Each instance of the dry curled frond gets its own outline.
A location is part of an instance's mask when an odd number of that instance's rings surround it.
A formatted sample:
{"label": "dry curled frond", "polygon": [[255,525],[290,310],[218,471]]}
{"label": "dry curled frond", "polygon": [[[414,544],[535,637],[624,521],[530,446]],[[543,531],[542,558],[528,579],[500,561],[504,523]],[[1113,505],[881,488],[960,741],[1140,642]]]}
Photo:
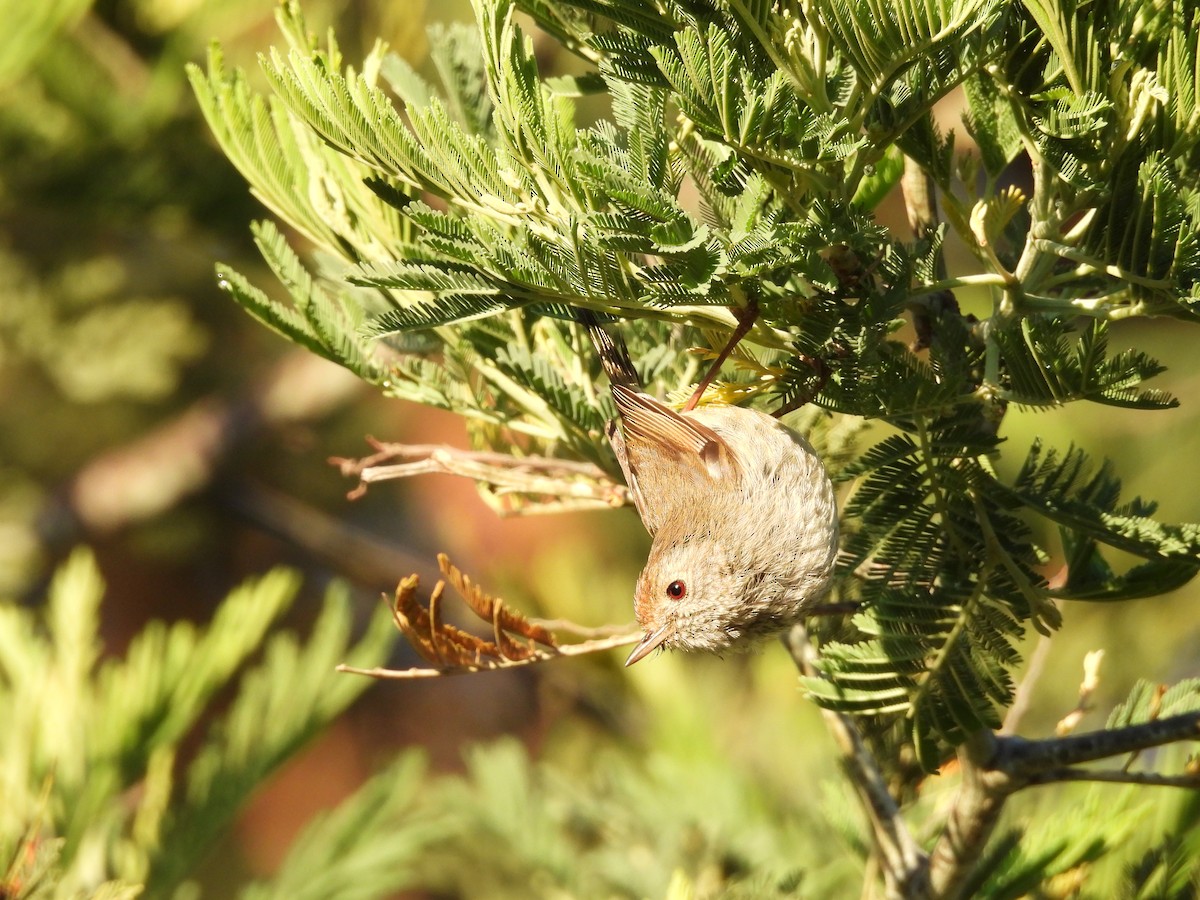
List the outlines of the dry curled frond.
{"label": "dry curled frond", "polygon": [[416,599],[416,591],[419,585],[419,577],[414,574],[401,580],[396,590],[392,608],[393,619],[398,629],[413,648],[423,658],[435,663],[439,662],[434,644],[431,638],[431,621],[427,611]]}
{"label": "dry curled frond", "polygon": [[441,621],[440,610],[445,584],[439,581],[431,593],[428,610],[415,598],[419,580],[415,574],[400,581],[392,607],[394,621],[411,646],[426,660],[437,665],[478,665],[483,657],[498,657],[502,655],[496,646],[469,633]]}
{"label": "dry curled frond", "polygon": [[[396,626],[416,652],[435,667],[402,670],[362,669],[341,665],[338,671],[392,679],[431,677],[506,668],[549,660],[562,656],[577,656],[631,644],[641,638],[640,632],[632,631],[562,646],[551,630],[505,605],[501,599],[487,594],[443,554],[438,555],[439,566],[446,580],[439,580],[431,592],[427,607],[418,598],[419,578],[415,574],[403,578],[398,585],[391,606]],[[492,627],[492,640],[466,632],[442,620],[442,599],[447,582],[460,595],[473,612]],[[572,623],[560,623],[561,630],[578,633],[592,631]]]}
{"label": "dry curled frond", "polygon": [[452,564],[445,553],[438,555],[439,568],[449,583],[480,618],[492,624],[499,644],[503,632],[512,632],[552,648],[557,646],[557,641],[551,633],[542,626],[532,623],[519,612],[506,607],[502,601],[485,593],[464,573]]}

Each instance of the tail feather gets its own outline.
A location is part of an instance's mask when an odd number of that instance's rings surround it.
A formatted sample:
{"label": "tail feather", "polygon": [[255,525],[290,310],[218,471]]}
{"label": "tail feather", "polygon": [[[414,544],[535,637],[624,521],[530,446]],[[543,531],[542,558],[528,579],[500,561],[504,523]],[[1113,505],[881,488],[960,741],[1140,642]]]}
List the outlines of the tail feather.
{"label": "tail feather", "polygon": [[640,379],[624,340],[618,335],[612,334],[603,327],[595,313],[590,310],[582,309],[577,311],[578,319],[587,329],[590,338],[596,350],[602,366],[612,385],[620,385],[636,391],[641,391]]}

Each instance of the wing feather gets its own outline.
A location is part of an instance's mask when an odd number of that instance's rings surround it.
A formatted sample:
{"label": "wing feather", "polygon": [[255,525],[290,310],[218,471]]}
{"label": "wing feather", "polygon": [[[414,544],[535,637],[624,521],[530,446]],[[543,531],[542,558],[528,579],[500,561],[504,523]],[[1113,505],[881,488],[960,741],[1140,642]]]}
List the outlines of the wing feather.
{"label": "wing feather", "polygon": [[646,529],[653,535],[667,514],[677,503],[691,502],[696,492],[708,491],[719,487],[719,482],[736,480],[740,474],[734,454],[724,439],[711,428],[645,394],[615,383],[611,391],[621,416],[623,435],[619,448],[613,443],[636,505]]}

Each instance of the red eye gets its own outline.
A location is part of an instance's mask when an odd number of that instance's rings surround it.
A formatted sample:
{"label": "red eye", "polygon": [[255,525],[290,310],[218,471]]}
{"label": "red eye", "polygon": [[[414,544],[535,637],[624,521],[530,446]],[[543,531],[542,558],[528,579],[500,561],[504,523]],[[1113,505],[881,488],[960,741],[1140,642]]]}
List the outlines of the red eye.
{"label": "red eye", "polygon": [[680,580],[676,580],[667,585],[666,592],[669,597],[675,600],[680,600],[686,595],[687,591],[686,584]]}

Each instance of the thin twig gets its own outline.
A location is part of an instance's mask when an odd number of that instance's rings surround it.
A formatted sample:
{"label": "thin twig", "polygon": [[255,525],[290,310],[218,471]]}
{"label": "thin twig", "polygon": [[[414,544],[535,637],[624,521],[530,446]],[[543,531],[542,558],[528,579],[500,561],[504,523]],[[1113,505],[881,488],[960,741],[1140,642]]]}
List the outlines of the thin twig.
{"label": "thin twig", "polygon": [[[1161,705],[1162,699],[1167,690],[1167,686],[1163,684],[1157,685],[1151,698],[1149,708],[1147,711],[1146,720],[1150,721],[1157,720],[1161,711]],[[1136,762],[1141,753],[1141,750],[1135,750],[1128,757],[1122,766],[1122,771],[1129,771]]]}
{"label": "thin twig", "polygon": [[441,444],[409,444],[381,441],[369,435],[366,440],[377,451],[373,454],[357,460],[335,459],[330,462],[338,465],[343,474],[350,475],[360,474],[362,468],[377,466],[384,462],[397,459],[412,460],[425,458],[440,451],[444,451],[456,458],[507,467],[572,473],[588,477],[603,478],[608,476],[595,464],[548,457],[535,456],[517,457],[512,454],[494,451],[468,451]]}
{"label": "thin twig", "polygon": [[[518,457],[503,453],[465,450],[443,445],[411,445],[381,442],[367,438],[376,452],[360,459],[331,458],[330,462],[346,476],[359,476],[359,485],[347,495],[352,499],[362,496],[371,483],[426,474],[446,474],[468,478],[486,485],[496,495],[519,494],[558,499],[555,508],[616,507],[628,504],[627,487],[614,481],[601,469],[593,464],[538,456]],[[535,511],[538,505],[514,507],[509,512]]]}
{"label": "thin twig", "polygon": [[806,614],[809,618],[829,616],[848,615],[858,612],[862,607],[861,603],[854,601],[842,601],[831,603],[822,603],[809,608]]}
{"label": "thin twig", "polygon": [[362,675],[384,680],[402,680],[430,678],[518,668],[565,657],[582,656],[632,644],[642,639],[643,633],[639,631],[581,643],[560,646],[553,651],[539,649],[533,654],[523,659],[482,659],[476,664],[470,665],[429,668],[413,668],[398,670],[383,668],[360,668],[342,664],[335,667],[338,672]]}
{"label": "thin twig", "polygon": [[1200,789],[1200,772],[1171,775],[1143,772],[1130,772],[1122,770],[1092,770],[1073,768],[1051,770],[1040,774],[1027,781],[1031,785],[1040,785],[1063,782],[1100,782],[1189,788]]}
{"label": "thin twig", "polygon": [[757,301],[751,296],[743,308],[734,309],[738,320],[738,324],[719,353],[714,358],[707,372],[697,385],[692,394],[683,407],[683,412],[693,410],[709,386],[719,373],[722,366],[731,353],[752,328],[759,314]]}
{"label": "thin twig", "polygon": [[550,619],[531,617],[528,622],[551,631],[557,631],[564,632],[589,639],[606,638],[629,634],[629,625],[585,626],[568,619],[558,618]]}
{"label": "thin twig", "polygon": [[1038,641],[1030,657],[1025,673],[1015,691],[1012,702],[1005,717],[999,734],[1011,734],[1016,732],[1020,723],[1031,703],[1034,690],[1040,680],[1049,657],[1052,646],[1052,634],[1039,633]]}

